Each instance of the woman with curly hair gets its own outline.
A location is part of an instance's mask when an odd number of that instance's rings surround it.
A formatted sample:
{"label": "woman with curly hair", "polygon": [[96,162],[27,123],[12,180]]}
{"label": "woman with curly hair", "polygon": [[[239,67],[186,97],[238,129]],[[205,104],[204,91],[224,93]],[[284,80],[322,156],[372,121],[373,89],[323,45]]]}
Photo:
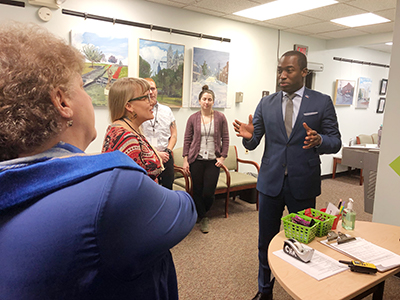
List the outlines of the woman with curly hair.
{"label": "woman with curly hair", "polygon": [[93,105],[90,98],[84,89],[81,75],[84,64],[84,57],[75,49],[37,25],[12,22],[0,25],[0,254],[0,298],[4,300],[27,299],[33,300],[54,299],[178,299],[177,282],[173,260],[169,250],[183,239],[192,229],[197,216],[191,197],[187,193],[167,190],[158,185],[146,175],[145,171],[126,155],[118,151],[96,155],[87,155],[83,152],[96,136]]}

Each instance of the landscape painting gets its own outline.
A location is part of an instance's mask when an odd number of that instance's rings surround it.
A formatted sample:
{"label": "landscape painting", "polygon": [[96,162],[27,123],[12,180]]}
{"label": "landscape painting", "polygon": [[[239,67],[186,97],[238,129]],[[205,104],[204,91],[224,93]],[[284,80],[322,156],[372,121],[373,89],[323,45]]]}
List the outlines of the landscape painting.
{"label": "landscape painting", "polygon": [[372,81],[370,78],[360,77],[358,80],[358,90],[357,97],[356,108],[367,108],[369,107]]}
{"label": "landscape painting", "polygon": [[334,96],[334,104],[337,105],[352,105],[354,96],[355,86],[356,82],[353,80],[345,80],[338,79],[336,82]]}
{"label": "landscape painting", "polygon": [[182,107],[183,87],[183,80],[184,60],[185,46],[183,45],[155,41],[142,39],[139,39],[139,77],[144,78],[152,78],[156,84],[158,92],[158,96],[157,100],[162,104],[166,105],[172,108]]}
{"label": "landscape painting", "polygon": [[91,98],[94,106],[107,106],[108,94],[111,84],[119,78],[128,77],[128,38],[118,38],[110,36],[102,36],[100,33],[71,31],[71,44],[83,53],[85,57],[86,61],[82,76],[85,90]]}
{"label": "landscape painting", "polygon": [[228,106],[227,96],[228,88],[229,62],[229,53],[218,51],[194,47],[193,52],[192,84],[190,106],[193,107],[200,107],[198,97],[204,85],[208,85],[209,89],[213,91],[215,95],[214,104],[214,108],[227,108]]}

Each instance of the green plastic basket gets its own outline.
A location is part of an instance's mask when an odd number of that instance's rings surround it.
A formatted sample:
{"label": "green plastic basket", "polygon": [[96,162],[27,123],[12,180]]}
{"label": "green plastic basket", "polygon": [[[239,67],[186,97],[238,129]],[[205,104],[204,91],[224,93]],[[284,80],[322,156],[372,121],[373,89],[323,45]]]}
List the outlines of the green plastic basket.
{"label": "green plastic basket", "polygon": [[[310,227],[305,226],[298,224],[292,222],[292,218],[299,214],[293,213],[281,218],[283,225],[285,233],[286,238],[293,238],[300,242],[307,244],[312,241],[315,237],[318,224],[317,223]],[[301,216],[304,220],[309,221],[313,220],[312,219],[312,218],[305,216]]]}
{"label": "green plastic basket", "polygon": [[[328,231],[330,231],[332,228],[333,223],[336,217],[336,216],[331,215],[321,211],[311,208],[311,213],[313,217],[320,217],[324,220],[323,221],[315,219],[314,219],[317,223],[318,224],[316,232],[316,236],[318,237],[322,237],[327,235]],[[305,216],[305,210],[303,210],[298,212],[299,215],[304,216]]]}

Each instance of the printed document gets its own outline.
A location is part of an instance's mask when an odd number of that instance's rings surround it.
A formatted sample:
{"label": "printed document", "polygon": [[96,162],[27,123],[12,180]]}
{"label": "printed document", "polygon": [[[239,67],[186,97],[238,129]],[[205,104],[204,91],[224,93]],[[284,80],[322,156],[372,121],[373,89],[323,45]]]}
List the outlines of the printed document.
{"label": "printed document", "polygon": [[307,263],[302,262],[295,258],[287,254],[282,250],[279,250],[272,253],[277,256],[309,275],[318,280],[321,280],[341,272],[349,269],[347,265],[342,264],[330,257],[316,250],[315,250],[313,255],[311,261]]}
{"label": "printed document", "polygon": [[356,240],[351,241],[341,244],[336,243],[329,244],[327,240],[321,241],[321,243],[357,260],[364,262],[371,263],[375,265],[379,272],[383,272],[399,266],[400,266],[400,256],[386,249],[369,242],[357,236]]}

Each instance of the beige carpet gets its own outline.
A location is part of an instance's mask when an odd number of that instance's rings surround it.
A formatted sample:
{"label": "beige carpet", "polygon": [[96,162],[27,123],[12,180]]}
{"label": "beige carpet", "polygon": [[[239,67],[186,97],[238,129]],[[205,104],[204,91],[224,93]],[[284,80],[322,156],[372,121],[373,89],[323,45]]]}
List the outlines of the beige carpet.
{"label": "beige carpet", "polygon": [[[257,291],[258,257],[257,249],[258,231],[258,214],[254,204],[250,204],[239,199],[230,204],[230,214],[228,219],[224,218],[224,203],[223,199],[217,199],[210,212],[211,231],[207,234],[201,233],[197,224],[188,236],[178,245],[172,249],[177,272],[180,297],[181,300],[220,299],[226,300],[230,299],[241,300],[252,299]],[[339,176],[335,179],[322,179],[322,194],[317,199],[317,209],[323,208],[327,202],[338,203],[340,197],[344,200],[352,197],[355,201],[354,207],[357,213],[357,220],[371,221],[372,215],[363,212],[363,186],[359,186],[359,176]],[[386,281],[384,299],[389,300],[400,299],[400,277],[391,277]],[[274,300],[288,300],[292,299],[277,282],[274,289]],[[372,294],[364,299],[372,299]]]}

